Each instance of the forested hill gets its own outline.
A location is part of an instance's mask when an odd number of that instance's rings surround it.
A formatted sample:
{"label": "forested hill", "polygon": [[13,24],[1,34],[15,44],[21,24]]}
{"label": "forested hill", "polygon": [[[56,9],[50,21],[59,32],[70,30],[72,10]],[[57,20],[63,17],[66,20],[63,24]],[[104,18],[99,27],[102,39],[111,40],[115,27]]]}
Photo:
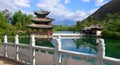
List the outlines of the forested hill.
{"label": "forested hill", "polygon": [[75,29],[79,30],[82,29],[87,26],[90,26],[96,24],[102,25],[104,28],[102,32],[102,36],[105,38],[111,38],[116,39],[116,38],[120,39],[120,0],[111,0],[110,2],[106,4],[101,7],[94,13],[87,18],[85,19],[81,22],[78,21],[76,25],[77,28]]}
{"label": "forested hill", "polygon": [[98,19],[102,19],[106,18],[106,16],[109,12],[109,14],[120,13],[120,0],[111,0],[110,2],[104,5],[100,8],[94,13],[90,16],[97,17]]}

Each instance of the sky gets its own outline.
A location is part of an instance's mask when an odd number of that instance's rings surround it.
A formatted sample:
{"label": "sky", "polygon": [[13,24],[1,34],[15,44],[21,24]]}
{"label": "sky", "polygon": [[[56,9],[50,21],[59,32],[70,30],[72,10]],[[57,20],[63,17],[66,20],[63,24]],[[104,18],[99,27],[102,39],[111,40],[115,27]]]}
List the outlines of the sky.
{"label": "sky", "polygon": [[34,11],[42,10],[46,10],[52,12],[47,16],[54,19],[56,20],[52,22],[54,23],[52,24],[59,25],[75,25],[76,21],[80,21],[84,19],[89,16],[89,15],[93,13],[103,5],[108,2],[112,0],[0,0],[0,10],[2,10],[7,9],[13,13],[19,10],[20,10],[25,14],[33,14],[34,16]]}

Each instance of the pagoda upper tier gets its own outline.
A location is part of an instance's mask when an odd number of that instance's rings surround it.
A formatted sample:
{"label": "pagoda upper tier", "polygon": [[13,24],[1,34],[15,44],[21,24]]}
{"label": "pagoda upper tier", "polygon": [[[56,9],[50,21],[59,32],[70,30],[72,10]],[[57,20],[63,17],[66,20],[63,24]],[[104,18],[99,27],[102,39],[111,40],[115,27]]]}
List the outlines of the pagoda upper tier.
{"label": "pagoda upper tier", "polygon": [[34,14],[38,16],[37,17],[41,18],[45,18],[50,12],[46,11],[35,11]]}

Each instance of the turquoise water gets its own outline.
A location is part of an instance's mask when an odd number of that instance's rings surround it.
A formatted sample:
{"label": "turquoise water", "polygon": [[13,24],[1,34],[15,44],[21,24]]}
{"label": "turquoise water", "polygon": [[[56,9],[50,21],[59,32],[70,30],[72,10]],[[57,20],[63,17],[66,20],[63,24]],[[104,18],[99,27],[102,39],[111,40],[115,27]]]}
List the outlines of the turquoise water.
{"label": "turquoise water", "polygon": [[[62,49],[63,49],[79,52],[83,52],[92,54],[96,54],[96,50],[97,51],[96,47],[93,47],[90,45],[97,46],[96,39],[92,37],[87,37],[85,38],[81,38],[77,40],[78,39],[62,39]],[[106,51],[105,49],[106,55],[107,56],[115,58],[119,58],[120,60],[120,51],[119,53],[120,45],[120,39],[104,39],[105,41],[105,47]],[[69,33],[67,34],[72,33],[74,32],[69,31],[59,31],[55,33],[62,33],[60,34]],[[78,33],[77,31],[76,33]]]}
{"label": "turquoise water", "polygon": [[[83,37],[85,38],[75,39],[61,39],[62,43],[62,49],[67,50],[79,52],[82,52],[92,54],[96,54],[97,51],[96,46],[97,46],[96,39],[91,37]],[[115,57],[116,58],[120,58],[120,53],[118,49],[120,49],[120,40],[110,39],[105,39],[106,51],[105,49],[106,53],[106,56]],[[39,41],[42,39],[37,39],[36,44],[37,45],[50,47],[54,47],[54,46],[56,42],[55,38],[54,40],[53,38],[52,41]],[[20,38],[20,43],[24,43],[29,44],[30,42],[30,38]],[[68,31],[57,31],[59,32],[55,32],[55,34],[59,33],[64,34],[65,33],[69,34],[70,32],[70,34],[74,32]],[[86,61],[93,63],[93,65],[95,65],[96,61],[95,60],[87,59]],[[7,40],[10,41],[14,42],[14,36],[13,39],[11,37]],[[79,59],[81,58],[75,56],[72,58]],[[106,65],[112,65],[110,63],[106,62],[105,61]],[[78,33],[77,31],[76,33]]]}
{"label": "turquoise water", "polygon": [[[79,39],[61,39],[62,44],[61,48],[62,46],[62,49],[71,51],[80,52],[91,54],[96,54],[97,50],[96,51],[97,48],[95,46],[97,45],[96,40],[93,38],[81,38]],[[86,59],[86,61],[92,63],[94,65],[96,65],[96,61],[91,59]],[[54,34],[60,33],[63,34],[65,33],[69,34],[73,33],[74,35],[74,33],[69,31],[59,32],[59,31]],[[72,56],[72,58],[77,60],[81,60],[81,58],[77,56]],[[54,46],[56,42],[56,41],[54,38],[52,41],[51,41]],[[92,46],[90,45],[94,46],[95,47],[90,47]],[[65,55],[63,54],[63,56],[67,56]]]}
{"label": "turquoise water", "polygon": [[[86,53],[91,54],[96,54],[97,53],[97,49],[96,46],[97,48],[96,38],[90,37],[83,37],[85,38],[75,39],[61,39],[62,43],[62,49],[67,50],[73,51]],[[116,49],[120,49],[120,41],[119,40],[109,39],[105,39],[104,38],[105,42],[106,47],[105,45],[106,48],[105,53],[106,51],[106,56],[108,56],[118,58],[120,57],[120,54],[118,50]],[[88,59],[85,61],[90,62],[94,65],[96,65],[96,61],[91,59]],[[59,33],[64,34],[64,33],[69,33],[67,34],[71,33],[70,34],[74,32],[67,31],[67,32],[66,31],[62,32],[58,32],[60,31],[56,32],[56,34]],[[111,64],[110,63],[105,61],[105,65],[113,65]],[[54,46],[56,42],[53,38],[52,43]],[[81,58],[74,56],[72,57],[76,59],[81,59]],[[116,53],[113,53],[114,52]]]}
{"label": "turquoise water", "polygon": [[[88,46],[86,42],[85,42],[81,45],[79,45],[79,39],[61,39],[62,44],[61,47],[62,49],[67,50],[79,52],[89,53],[92,54],[96,54],[96,50],[92,49],[94,48],[89,47],[89,44]],[[53,46],[54,44],[55,46],[56,41],[54,38],[52,41]],[[76,41],[77,41],[77,42],[76,43]]]}
{"label": "turquoise water", "polygon": [[[96,44],[96,40],[94,38],[91,39],[91,38],[80,38],[80,39],[74,39],[74,38],[73,39],[61,39],[62,45],[61,47],[62,47],[62,49],[64,49],[64,50],[76,51],[76,52],[84,52],[84,53],[96,54],[96,50],[90,47],[90,45],[92,45],[91,43],[95,43]],[[58,32],[55,32],[56,35],[57,33],[65,34],[65,33],[70,34],[73,33],[74,34],[73,32],[70,31],[58,31]],[[52,44],[55,45],[56,42],[56,40],[54,39],[51,41]],[[78,33],[78,32],[75,32]],[[91,41],[89,42],[89,41]],[[82,42],[82,43],[81,43]],[[90,42],[91,42],[91,43]]]}

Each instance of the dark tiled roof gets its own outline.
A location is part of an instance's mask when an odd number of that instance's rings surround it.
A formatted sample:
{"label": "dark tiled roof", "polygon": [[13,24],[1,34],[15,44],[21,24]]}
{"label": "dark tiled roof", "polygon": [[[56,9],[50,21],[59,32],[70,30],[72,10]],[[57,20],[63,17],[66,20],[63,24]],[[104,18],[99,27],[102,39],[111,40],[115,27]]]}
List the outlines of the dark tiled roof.
{"label": "dark tiled roof", "polygon": [[93,29],[94,28],[99,29],[103,29],[104,27],[98,24],[94,25],[92,25],[88,27],[84,27],[84,30]]}
{"label": "dark tiled roof", "polygon": [[43,22],[53,21],[53,19],[47,18],[33,18],[30,20],[35,21],[45,21]]}
{"label": "dark tiled roof", "polygon": [[51,12],[45,11],[41,11],[43,10],[39,11],[36,11],[33,13],[38,14],[49,14]]}
{"label": "dark tiled roof", "polygon": [[52,25],[48,25],[38,24],[30,24],[32,25],[28,25],[28,27],[33,28],[53,28],[53,26]]}

